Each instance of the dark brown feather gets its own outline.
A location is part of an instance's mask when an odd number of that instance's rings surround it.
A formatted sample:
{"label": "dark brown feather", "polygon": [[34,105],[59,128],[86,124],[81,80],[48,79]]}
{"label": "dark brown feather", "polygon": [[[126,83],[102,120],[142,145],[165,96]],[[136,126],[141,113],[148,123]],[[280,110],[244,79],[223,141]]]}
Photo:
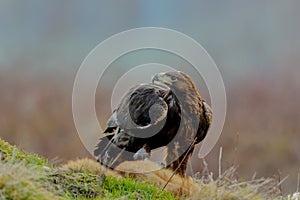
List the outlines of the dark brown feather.
{"label": "dark brown feather", "polygon": [[[151,83],[143,84],[133,87],[122,99],[110,118],[107,123],[107,128],[96,147],[94,154],[102,164],[113,168],[121,162],[125,160],[133,160],[132,156],[129,152],[135,153],[146,145],[149,150],[155,149],[163,146],[167,146],[167,156],[165,160],[168,168],[178,169],[177,173],[181,175],[185,174],[187,162],[194,149],[194,145],[202,141],[205,137],[211,122],[212,113],[210,108],[202,99],[190,77],[182,72],[178,72],[172,71],[154,76]],[[111,159],[119,158],[112,163]]]}

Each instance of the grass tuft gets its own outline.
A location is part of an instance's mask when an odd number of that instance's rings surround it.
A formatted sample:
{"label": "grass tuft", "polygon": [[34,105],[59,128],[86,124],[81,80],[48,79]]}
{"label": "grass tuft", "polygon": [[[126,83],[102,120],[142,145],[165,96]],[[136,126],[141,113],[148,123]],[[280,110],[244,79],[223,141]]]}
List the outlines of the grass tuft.
{"label": "grass tuft", "polygon": [[190,196],[190,199],[218,199],[222,200],[231,199],[251,199],[255,200],[268,199],[282,199],[278,185],[277,179],[269,178],[264,178],[256,179],[249,181],[241,181],[236,178],[236,167],[232,167],[228,169],[215,180],[213,179],[213,175],[210,173],[203,175],[196,174],[194,178],[195,182],[197,183],[193,195]]}
{"label": "grass tuft", "polygon": [[67,199],[115,199],[119,198],[126,199],[176,199],[172,193],[162,191],[158,188],[151,184],[140,182],[132,178],[124,177],[112,171],[105,168],[94,161],[89,159],[83,159],[69,162],[63,166],[57,167],[49,165],[47,160],[35,154],[30,154],[15,147],[0,139],[0,152],[1,156],[0,163],[0,199],[15,199],[26,200],[35,199],[39,200],[56,199],[62,200]]}
{"label": "grass tuft", "polygon": [[46,180],[45,171],[40,167],[32,165],[27,165],[23,162],[15,163],[17,162],[11,162],[9,161],[5,163],[1,162],[0,165],[0,199],[18,199],[22,200],[31,199],[43,199],[47,200],[56,199],[62,199],[62,197],[56,195],[54,189]]}
{"label": "grass tuft", "polygon": [[41,166],[47,166],[48,164],[48,160],[39,156],[36,154],[28,153],[16,147],[11,145],[8,143],[0,139],[0,155],[1,159],[0,160],[4,163],[8,162],[13,163],[24,162],[24,164],[29,164]]}
{"label": "grass tuft", "polygon": [[[161,190],[173,172],[165,169],[148,172],[153,169],[157,168],[157,164],[149,161],[124,162],[117,167],[121,171],[131,171],[131,173],[120,173],[107,169],[90,159],[85,159],[70,161],[66,164],[61,166],[49,166],[47,159],[41,157],[35,154],[28,153],[8,144],[0,139],[0,199],[16,199],[26,200],[35,199],[39,200],[56,199],[62,200],[69,199],[160,199],[169,199],[173,200],[178,199],[202,199],[235,200],[251,199],[255,200],[266,199],[294,199],[299,197],[299,193],[295,193],[287,197],[282,197],[279,186],[284,179],[279,182],[273,178],[265,178],[253,179],[249,181],[242,181],[237,178],[236,173],[236,168],[232,167],[222,172],[221,166],[216,180],[208,168],[204,160],[204,170],[200,173],[196,173],[193,177],[183,178],[177,175],[174,175],[165,190]],[[142,169],[149,173],[140,173]],[[221,155],[220,152],[219,164],[221,165]]]}

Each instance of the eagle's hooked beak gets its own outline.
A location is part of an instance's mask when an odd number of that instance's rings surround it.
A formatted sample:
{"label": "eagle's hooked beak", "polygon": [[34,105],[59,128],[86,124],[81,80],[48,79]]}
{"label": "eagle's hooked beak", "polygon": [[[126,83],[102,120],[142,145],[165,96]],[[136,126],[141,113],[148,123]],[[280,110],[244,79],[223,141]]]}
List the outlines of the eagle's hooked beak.
{"label": "eagle's hooked beak", "polygon": [[156,74],[152,79],[152,82],[155,83],[160,84],[158,83],[163,83],[169,86],[172,85],[172,81],[170,77],[165,75],[167,74],[165,73],[160,73]]}

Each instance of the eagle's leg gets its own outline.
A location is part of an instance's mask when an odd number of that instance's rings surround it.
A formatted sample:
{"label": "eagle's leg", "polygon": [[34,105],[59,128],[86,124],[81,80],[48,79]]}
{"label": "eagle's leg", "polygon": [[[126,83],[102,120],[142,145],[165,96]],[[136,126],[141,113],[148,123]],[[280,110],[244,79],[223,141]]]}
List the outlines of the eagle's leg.
{"label": "eagle's leg", "polygon": [[174,145],[173,148],[169,146],[168,145],[168,150],[166,159],[165,160],[167,164],[167,167],[165,168],[168,168],[174,171],[179,175],[184,176],[187,168],[188,161],[194,149],[194,147],[191,148],[187,151],[182,153],[178,151],[177,145]]}

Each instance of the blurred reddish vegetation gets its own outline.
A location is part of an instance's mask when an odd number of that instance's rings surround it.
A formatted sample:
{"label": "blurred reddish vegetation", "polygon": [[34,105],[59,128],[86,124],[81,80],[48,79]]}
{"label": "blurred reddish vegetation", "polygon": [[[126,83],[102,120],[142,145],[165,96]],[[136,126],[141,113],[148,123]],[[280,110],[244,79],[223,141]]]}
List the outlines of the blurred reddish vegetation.
{"label": "blurred reddish vegetation", "polygon": [[[297,68],[293,69],[279,69],[263,74],[250,74],[246,77],[242,77],[230,85],[226,85],[228,102],[227,118],[223,132],[215,148],[206,158],[210,168],[217,175],[219,147],[223,146],[223,169],[233,164],[238,166],[239,177],[250,178],[256,171],[258,176],[271,176],[281,174],[281,179],[287,175],[291,175],[282,188],[287,192],[296,190],[297,174],[300,170],[300,145],[299,139],[300,123],[300,81],[297,76]],[[81,143],[76,132],[72,116],[71,100],[73,77],[56,74],[32,78],[28,75],[5,72],[0,74],[0,136],[9,142],[20,146],[28,150],[46,156],[51,159],[56,158],[62,161],[79,157],[85,157],[90,156]],[[195,153],[192,163],[194,172],[201,170],[202,162]],[[97,102],[97,108],[107,106]],[[110,113],[105,113],[104,121]]]}

